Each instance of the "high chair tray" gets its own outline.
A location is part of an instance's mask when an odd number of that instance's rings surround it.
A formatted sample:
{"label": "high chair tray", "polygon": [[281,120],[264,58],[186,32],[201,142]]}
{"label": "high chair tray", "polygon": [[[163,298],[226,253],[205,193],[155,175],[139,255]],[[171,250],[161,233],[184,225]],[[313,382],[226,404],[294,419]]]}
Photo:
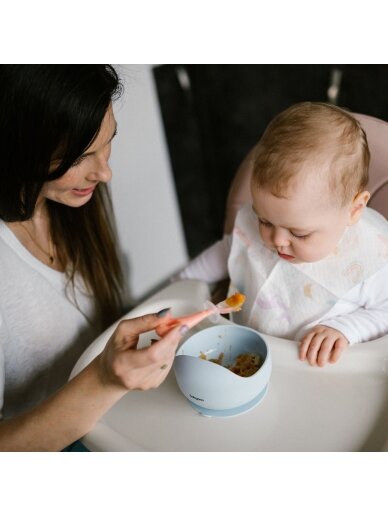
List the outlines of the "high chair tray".
{"label": "high chair tray", "polygon": [[[269,388],[264,400],[256,407],[245,413],[232,418],[209,418],[201,415],[190,405],[177,386],[173,370],[169,374],[166,380],[158,389],[147,391],[133,391],[124,396],[97,424],[82,440],[86,447],[93,451],[375,451],[388,450],[388,336],[366,343],[355,345],[345,352],[338,363],[319,368],[298,360],[298,343],[263,335],[271,350],[273,366]],[[124,316],[130,318],[171,306],[174,315],[181,315],[202,309],[204,301],[210,297],[207,285],[199,281],[185,280],[168,286]],[[116,323],[100,335],[88,348],[75,365],[71,377],[79,372],[101,352],[116,326]],[[139,347],[147,346],[154,335],[153,331],[140,337]],[[190,332],[196,331],[213,324],[205,321]],[[229,323],[222,317],[222,324]]]}

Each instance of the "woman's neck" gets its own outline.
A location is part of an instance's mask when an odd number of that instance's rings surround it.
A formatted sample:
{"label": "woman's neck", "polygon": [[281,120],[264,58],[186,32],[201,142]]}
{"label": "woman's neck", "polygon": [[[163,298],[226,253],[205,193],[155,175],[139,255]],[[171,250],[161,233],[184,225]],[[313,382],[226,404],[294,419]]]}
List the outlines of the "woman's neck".
{"label": "woman's neck", "polygon": [[8,223],[8,226],[24,247],[36,258],[51,268],[58,271],[65,271],[59,259],[56,246],[53,241],[51,234],[49,214],[45,200],[37,203],[32,218],[25,221]]}

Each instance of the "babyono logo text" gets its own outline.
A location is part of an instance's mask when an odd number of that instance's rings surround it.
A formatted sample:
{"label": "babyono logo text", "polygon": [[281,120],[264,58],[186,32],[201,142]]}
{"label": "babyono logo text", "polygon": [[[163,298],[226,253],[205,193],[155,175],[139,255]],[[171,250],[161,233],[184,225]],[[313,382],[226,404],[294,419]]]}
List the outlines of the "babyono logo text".
{"label": "babyono logo text", "polygon": [[191,394],[189,394],[190,397],[198,401],[204,401],[204,399],[200,398],[197,397]]}

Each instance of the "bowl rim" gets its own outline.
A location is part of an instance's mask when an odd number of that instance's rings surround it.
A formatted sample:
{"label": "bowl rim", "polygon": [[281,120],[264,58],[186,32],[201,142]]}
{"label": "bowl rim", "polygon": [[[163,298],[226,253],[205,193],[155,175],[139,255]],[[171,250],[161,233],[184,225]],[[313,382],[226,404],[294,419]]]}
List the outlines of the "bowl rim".
{"label": "bowl rim", "polygon": [[250,376],[244,377],[237,374],[233,372],[228,368],[222,365],[213,362],[205,360],[207,363],[213,365],[212,367],[218,367],[222,368],[228,372],[232,375],[247,382],[257,376],[261,370],[271,362],[270,349],[266,341],[259,331],[246,326],[237,324],[225,324],[221,325],[213,325],[197,331],[186,339],[182,345],[177,349],[174,360],[178,357],[181,356],[191,357],[192,359],[200,361],[205,361],[202,359],[193,355],[180,353],[182,349],[187,342],[198,334],[217,328],[234,328],[238,327],[253,333],[259,336],[264,344],[267,352],[263,362],[255,373]]}

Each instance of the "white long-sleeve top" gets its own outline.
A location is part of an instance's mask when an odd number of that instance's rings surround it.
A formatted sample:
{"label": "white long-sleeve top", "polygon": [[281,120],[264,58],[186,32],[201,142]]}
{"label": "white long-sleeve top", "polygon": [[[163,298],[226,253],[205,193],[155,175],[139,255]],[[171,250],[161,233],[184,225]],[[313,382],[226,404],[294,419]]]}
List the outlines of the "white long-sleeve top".
{"label": "white long-sleeve top", "polygon": [[[321,317],[311,322],[299,331],[293,338],[297,340],[301,339],[310,328],[319,324],[324,325],[338,330],[347,338],[350,344],[372,340],[388,333],[388,260],[386,265],[362,282],[356,285],[337,301],[328,312],[324,312]],[[230,273],[228,269],[228,260],[232,244],[233,235],[225,235],[223,239],[215,243],[190,262],[176,277],[180,279],[196,279],[211,283],[217,282],[228,277]]]}

